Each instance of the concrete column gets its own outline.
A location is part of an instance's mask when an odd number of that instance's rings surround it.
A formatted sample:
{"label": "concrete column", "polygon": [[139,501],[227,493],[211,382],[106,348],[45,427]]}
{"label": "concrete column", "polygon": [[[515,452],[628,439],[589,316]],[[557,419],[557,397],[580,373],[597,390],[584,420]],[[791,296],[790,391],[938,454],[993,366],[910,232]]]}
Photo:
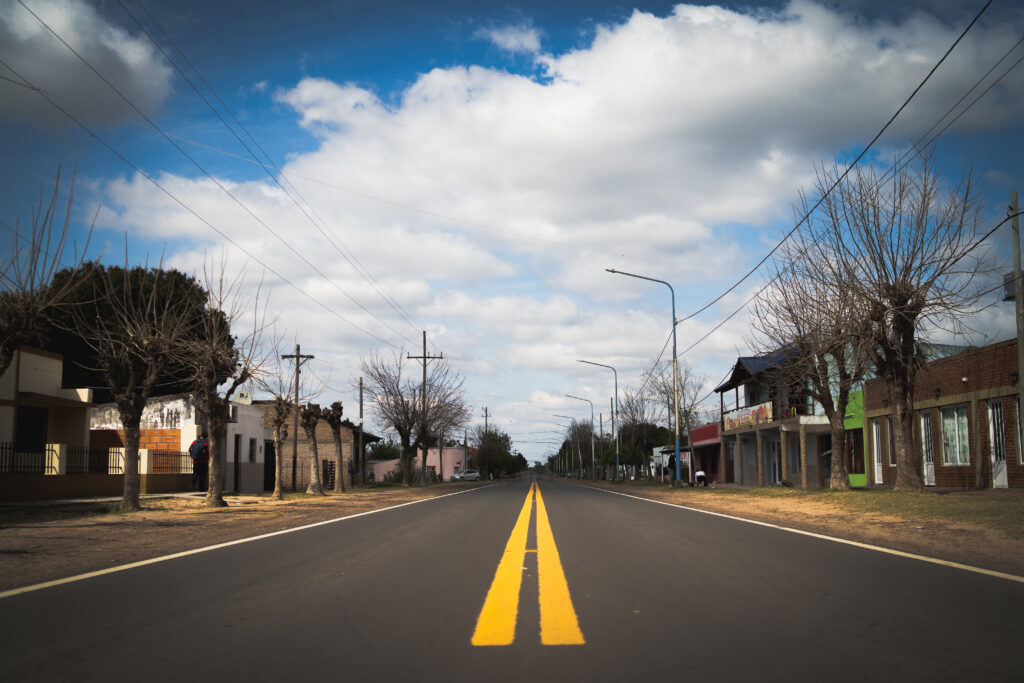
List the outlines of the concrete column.
{"label": "concrete column", "polygon": [[742,448],[740,435],[737,435],[735,442],[735,473],[736,483],[743,484]]}
{"label": "concrete column", "polygon": [[150,449],[139,449],[139,475],[149,475],[154,473],[154,455]]}
{"label": "concrete column", "polygon": [[765,473],[763,451],[763,438],[761,429],[755,432],[756,445],[757,471],[758,487],[765,487]]}
{"label": "concrete column", "polygon": [[782,477],[783,481],[789,481],[790,477],[789,473],[788,458],[788,432],[780,430],[781,467]]}
{"label": "concrete column", "polygon": [[806,441],[806,427],[804,424],[800,424],[799,429],[799,442],[801,469],[801,485],[805,490],[808,486],[807,448]]}
{"label": "concrete column", "polygon": [[67,475],[67,444],[45,444],[46,466],[45,475]]}

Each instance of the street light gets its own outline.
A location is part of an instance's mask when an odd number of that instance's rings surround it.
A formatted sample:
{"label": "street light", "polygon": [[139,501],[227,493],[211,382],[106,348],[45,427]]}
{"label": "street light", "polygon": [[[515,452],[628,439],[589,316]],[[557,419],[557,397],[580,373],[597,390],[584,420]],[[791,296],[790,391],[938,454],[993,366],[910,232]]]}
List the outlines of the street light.
{"label": "street light", "polygon": [[[575,417],[564,415],[557,415],[556,413],[555,417],[559,417],[571,420],[570,428],[571,430],[571,424],[577,422]],[[582,458],[580,454],[579,456],[580,470],[580,479],[582,480],[583,475]],[[579,454],[579,449],[577,444],[577,450]],[[571,452],[569,453],[570,457],[571,457]]]}
{"label": "street light", "polygon": [[591,435],[592,457],[592,480],[596,480],[596,467],[594,443],[594,407],[592,402],[588,399],[566,394],[566,397],[587,402],[591,408]]}
{"label": "street light", "polygon": [[593,365],[613,370],[615,383],[615,410],[612,416],[612,430],[615,434],[616,446],[616,469],[615,480],[619,481],[619,434],[616,428],[616,417],[619,410],[617,384],[617,370],[612,366],[585,360],[578,360],[577,362]]}
{"label": "street light", "polygon": [[[676,480],[678,484],[681,480],[679,417],[679,395],[677,377],[677,361],[676,322],[674,291],[671,285],[666,281],[611,269],[605,269],[610,273],[623,275],[663,284],[669,288],[671,294],[672,310],[672,342],[673,346],[672,355],[673,385],[675,422],[675,448]],[[692,466],[689,473],[692,477]]]}

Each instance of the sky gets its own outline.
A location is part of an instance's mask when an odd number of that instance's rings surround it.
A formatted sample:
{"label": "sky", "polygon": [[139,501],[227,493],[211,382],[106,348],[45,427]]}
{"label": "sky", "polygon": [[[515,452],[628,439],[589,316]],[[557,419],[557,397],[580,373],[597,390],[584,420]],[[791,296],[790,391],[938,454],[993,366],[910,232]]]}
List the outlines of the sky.
{"label": "sky", "polygon": [[[160,263],[199,275],[220,266],[243,275],[246,294],[261,296],[280,336],[316,357],[304,368],[321,389],[318,402],[344,401],[347,416],[356,418],[360,359],[375,354],[419,355],[424,330],[430,355],[442,355],[463,378],[474,420],[509,432],[517,450],[536,461],[557,449],[567,416],[589,420],[591,400],[607,431],[614,373],[578,359],[615,367],[619,391],[639,389],[655,359],[671,359],[672,299],[666,286],[605,272],[614,269],[666,281],[674,289],[679,357],[702,379],[708,407],[718,403],[712,390],[753,345],[745,303],[765,281],[762,270],[741,281],[792,227],[801,191],[812,193],[816,168],[856,157],[895,113],[984,5],[984,1],[699,3],[537,2],[260,2],[163,0],[0,0],[0,233],[30,222],[42,192],[50,192],[59,163],[66,179],[76,173],[71,234],[80,247],[93,225],[87,256],[109,263]],[[1010,189],[1024,189],[1021,162],[1024,103],[1024,6],[995,0],[862,160],[883,170],[931,129],[944,174],[954,180],[968,169],[983,181],[987,194],[983,225],[996,225],[1005,215]],[[1013,310],[993,295],[992,304],[970,321],[974,334],[955,343],[984,344],[1014,335]],[[991,252],[1005,264],[1009,258],[1009,227],[991,236]]]}

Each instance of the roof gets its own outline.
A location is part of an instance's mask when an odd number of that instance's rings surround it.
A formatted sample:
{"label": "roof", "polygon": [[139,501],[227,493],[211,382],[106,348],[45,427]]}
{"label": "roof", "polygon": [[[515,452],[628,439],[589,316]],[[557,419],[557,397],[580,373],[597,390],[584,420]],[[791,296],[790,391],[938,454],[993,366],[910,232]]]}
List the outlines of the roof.
{"label": "roof", "polygon": [[780,365],[794,354],[792,348],[761,356],[739,357],[729,377],[725,382],[714,389],[715,392],[721,393],[745,383],[750,379],[764,372]]}

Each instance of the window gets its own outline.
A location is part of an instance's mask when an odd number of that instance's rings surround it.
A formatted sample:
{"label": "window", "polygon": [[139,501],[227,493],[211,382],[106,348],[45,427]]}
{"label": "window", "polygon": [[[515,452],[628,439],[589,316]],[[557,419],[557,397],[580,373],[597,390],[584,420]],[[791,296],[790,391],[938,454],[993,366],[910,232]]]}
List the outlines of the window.
{"label": "window", "polygon": [[1003,415],[1002,404],[1001,400],[997,399],[988,403],[989,417],[991,451],[993,460],[997,462],[1005,462],[1006,457],[1004,424]]}
{"label": "window", "polygon": [[1019,463],[1024,464],[1024,449],[1021,448],[1022,438],[1024,435],[1024,431],[1021,427],[1021,420],[1020,399],[1018,395],[1016,399],[1016,415],[1017,437],[1017,441],[1016,445]]}
{"label": "window", "polygon": [[934,451],[933,438],[931,426],[931,411],[921,411],[920,416],[921,442],[923,463],[934,463]]}
{"label": "window", "polygon": [[943,463],[949,465],[966,465],[970,464],[968,433],[967,410],[966,405],[948,407],[941,409],[943,453]]}
{"label": "window", "polygon": [[893,421],[891,417],[887,417],[886,419],[888,438],[888,463],[891,467],[896,465],[895,454],[895,440],[893,426]]}
{"label": "window", "polygon": [[256,456],[257,440],[254,438],[250,438],[249,443],[249,452],[248,459],[250,463],[256,463]]}

